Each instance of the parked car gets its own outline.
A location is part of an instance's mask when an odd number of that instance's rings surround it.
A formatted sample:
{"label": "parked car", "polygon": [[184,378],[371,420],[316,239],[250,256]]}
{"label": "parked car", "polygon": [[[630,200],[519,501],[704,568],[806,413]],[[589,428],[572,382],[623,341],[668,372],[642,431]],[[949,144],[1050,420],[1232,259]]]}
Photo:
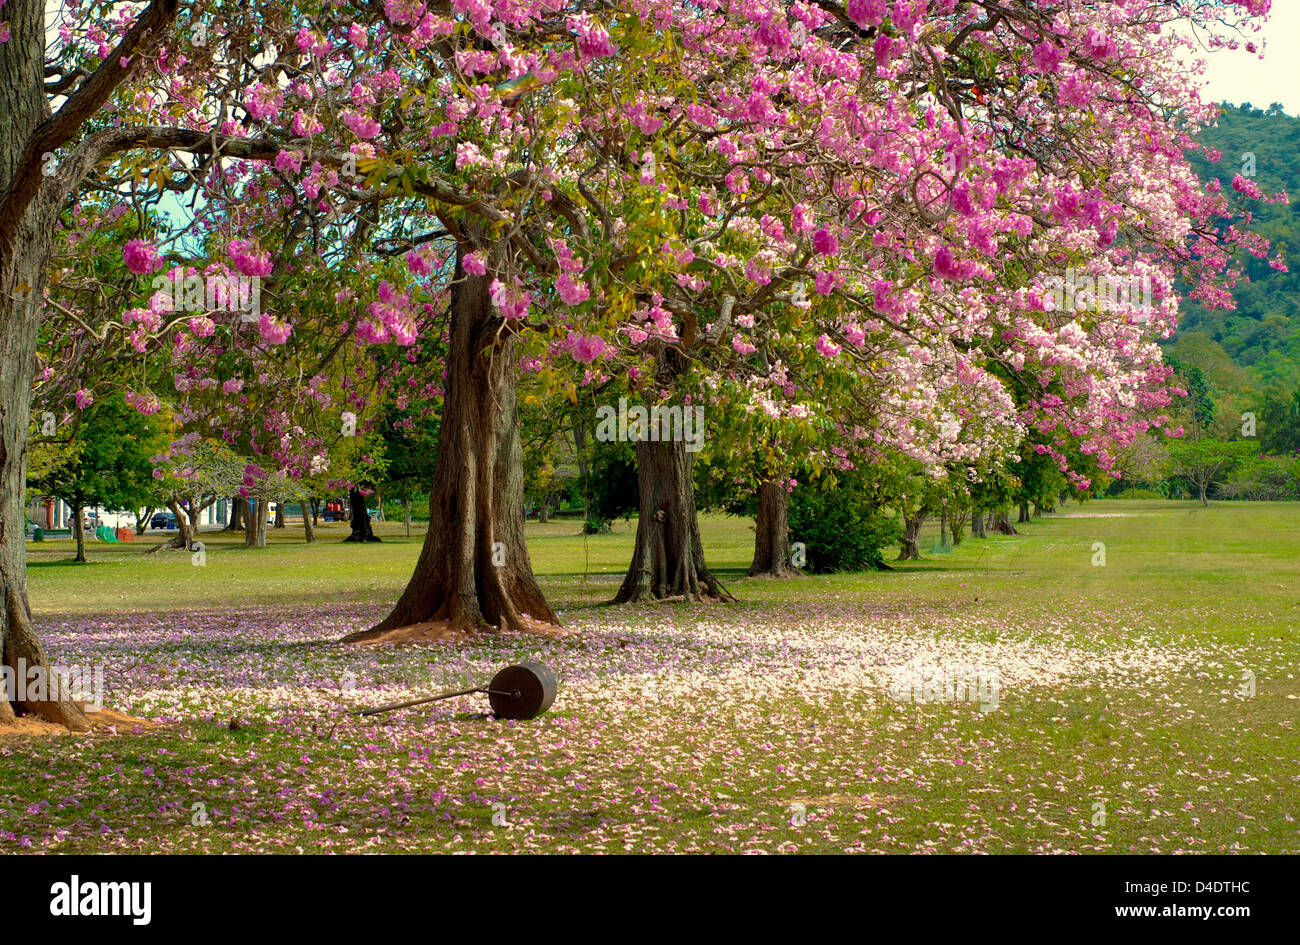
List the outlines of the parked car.
{"label": "parked car", "polygon": [[153,529],[173,529],[177,528],[177,521],[175,515],[171,513],[158,513],[153,515],[150,521],[150,527]]}

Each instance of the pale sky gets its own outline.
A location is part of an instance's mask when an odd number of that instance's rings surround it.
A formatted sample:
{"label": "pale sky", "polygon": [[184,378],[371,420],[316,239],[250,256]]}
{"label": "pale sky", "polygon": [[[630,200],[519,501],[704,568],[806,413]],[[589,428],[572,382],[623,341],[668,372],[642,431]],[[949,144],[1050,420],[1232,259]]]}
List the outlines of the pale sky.
{"label": "pale sky", "polygon": [[1203,99],[1236,104],[1247,101],[1264,110],[1273,102],[1282,102],[1287,114],[1300,117],[1300,0],[1274,0],[1267,24],[1259,34],[1245,33],[1246,38],[1262,46],[1265,53],[1264,59],[1240,49],[1235,51],[1221,50],[1205,55],[1207,66]]}

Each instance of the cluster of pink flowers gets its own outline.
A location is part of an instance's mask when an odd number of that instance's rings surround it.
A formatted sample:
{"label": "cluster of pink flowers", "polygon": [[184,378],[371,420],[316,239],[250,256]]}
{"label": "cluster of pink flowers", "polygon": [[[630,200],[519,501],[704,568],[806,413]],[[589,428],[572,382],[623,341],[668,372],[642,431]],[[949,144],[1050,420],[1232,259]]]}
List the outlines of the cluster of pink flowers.
{"label": "cluster of pink flowers", "polygon": [[617,45],[613,43],[606,28],[595,20],[587,13],[568,20],[568,28],[577,33],[577,49],[582,59],[593,59],[614,56],[618,51]]}
{"label": "cluster of pink flowers", "polygon": [[154,246],[140,239],[132,239],[125,244],[123,251],[123,261],[130,271],[138,275],[143,275],[159,270],[165,265],[165,261]]}
{"label": "cluster of pink flowers", "polygon": [[566,340],[566,348],[568,352],[575,361],[584,364],[590,364],[605,353],[607,346],[603,339],[594,335],[585,335],[571,331]]}
{"label": "cluster of pink flowers", "polygon": [[268,251],[262,250],[252,242],[240,239],[230,241],[227,251],[236,269],[243,274],[252,277],[266,277],[272,273],[273,265]]}
{"label": "cluster of pink flowers", "polygon": [[161,409],[162,403],[154,393],[142,394],[128,390],[124,398],[127,405],[134,408],[141,414],[150,415],[157,413]]}
{"label": "cluster of pink flowers", "polygon": [[532,301],[532,293],[523,290],[517,286],[509,286],[497,279],[493,279],[489,287],[490,299],[492,304],[504,319],[523,319],[527,317]]}

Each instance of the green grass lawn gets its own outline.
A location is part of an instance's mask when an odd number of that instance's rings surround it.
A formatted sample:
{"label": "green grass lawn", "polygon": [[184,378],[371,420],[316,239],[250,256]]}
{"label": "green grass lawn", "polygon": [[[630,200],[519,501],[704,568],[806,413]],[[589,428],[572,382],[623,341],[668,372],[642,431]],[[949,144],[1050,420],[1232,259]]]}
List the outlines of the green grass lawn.
{"label": "green grass lawn", "polygon": [[[714,515],[703,520],[706,557],[738,604],[606,607],[630,555],[633,524],[619,522],[611,535],[582,537],[576,519],[528,525],[530,554],[546,594],[574,635],[558,640],[492,636],[472,645],[357,650],[333,642],[380,617],[403,588],[424,536],[381,524],[382,544],[343,545],[344,526],[323,526],[313,546],[291,525],[261,550],[206,532],[204,567],[183,553],[143,554],[149,542],[89,546],[90,564],[70,564],[71,542],[29,543],[31,604],[50,650],[65,662],[105,663],[109,706],[170,723],[166,730],[136,735],[0,740],[0,848],[63,851],[469,851],[1300,852],[1300,504],[1104,501],[1070,505],[1008,537],[974,540],[891,571],[773,581],[743,577],[752,551],[752,522]],[[474,696],[363,721],[344,718],[343,710],[485,679],[501,664],[530,656],[557,668],[563,690],[549,715],[506,725],[479,717],[485,701]],[[918,680],[976,674],[995,683],[993,702],[926,693]]]}

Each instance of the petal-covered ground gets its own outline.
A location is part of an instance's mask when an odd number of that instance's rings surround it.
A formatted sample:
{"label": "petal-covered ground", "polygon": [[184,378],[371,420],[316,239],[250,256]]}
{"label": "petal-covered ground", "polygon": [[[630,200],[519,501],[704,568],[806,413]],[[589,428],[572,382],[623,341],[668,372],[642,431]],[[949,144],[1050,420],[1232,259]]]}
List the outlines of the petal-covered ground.
{"label": "petal-covered ground", "polygon": [[[1241,595],[1187,594],[1185,580],[1210,581],[1221,560],[1186,555],[1179,570],[1115,574],[1106,586],[1073,530],[1096,525],[1062,518],[1033,525],[1024,539],[967,543],[955,554],[898,574],[730,582],[743,604],[603,608],[618,578],[551,577],[544,582],[571,633],[563,638],[495,636],[463,646],[341,647],[338,638],[385,615],[382,603],[269,605],[42,617],[43,640],[62,663],[105,666],[105,704],[168,725],[144,735],[0,740],[0,848],[39,851],[494,851],[1300,852],[1300,752],[1295,609],[1285,577],[1287,546],[1255,570],[1278,589],[1249,586]],[[485,695],[473,695],[364,719],[347,710],[483,683],[501,666],[524,659],[540,660],[561,678],[560,696],[547,715],[522,723],[491,720]],[[1151,518],[1110,515],[1111,544],[1123,549],[1126,529],[1150,533]]]}

